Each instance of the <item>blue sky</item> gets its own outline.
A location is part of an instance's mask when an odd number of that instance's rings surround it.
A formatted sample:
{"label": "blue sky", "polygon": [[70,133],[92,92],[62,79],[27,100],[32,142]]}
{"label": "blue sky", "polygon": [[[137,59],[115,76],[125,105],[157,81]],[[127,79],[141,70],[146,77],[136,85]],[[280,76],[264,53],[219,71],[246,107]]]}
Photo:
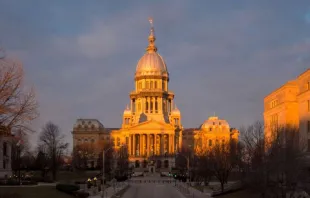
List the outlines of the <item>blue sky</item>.
{"label": "blue sky", "polygon": [[149,32],[148,16],[153,16],[159,52],[165,59],[170,73],[170,89],[175,92],[177,106],[181,110],[184,127],[197,127],[206,119],[214,113],[229,122],[231,126],[238,128],[262,119],[263,98],[274,89],[303,72],[310,66],[310,1],[266,0],[253,1],[249,0],[188,1],[184,0],[158,1],[144,1],[66,0],[43,1],[26,0],[1,0],[0,5],[0,46],[6,49],[6,54],[23,62],[28,84],[35,87],[40,107],[40,116],[34,123],[33,127],[39,131],[40,127],[49,120],[58,124],[67,136],[67,141],[72,142],[71,131],[76,118],[97,118],[107,127],[120,127],[123,110],[129,102],[128,93],[133,89],[135,67],[140,57],[144,54]]}

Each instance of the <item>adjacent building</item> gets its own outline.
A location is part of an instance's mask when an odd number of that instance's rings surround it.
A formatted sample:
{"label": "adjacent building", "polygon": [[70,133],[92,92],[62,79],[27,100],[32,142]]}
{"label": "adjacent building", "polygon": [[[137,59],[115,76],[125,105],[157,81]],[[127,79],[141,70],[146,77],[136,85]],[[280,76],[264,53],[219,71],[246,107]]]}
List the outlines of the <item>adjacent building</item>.
{"label": "adjacent building", "polygon": [[5,127],[1,127],[0,125],[0,178],[3,178],[11,176],[12,174],[11,160],[11,156],[12,152],[11,153],[12,143],[13,137],[10,131],[10,130]]}
{"label": "adjacent building", "polygon": [[299,128],[300,138],[307,147],[308,151],[310,151],[310,68],[303,73],[299,75],[296,79],[289,81],[268,95],[264,99],[264,114],[265,132],[265,136],[267,141],[272,141],[272,137],[273,133],[278,127],[283,126],[290,126]]}
{"label": "adjacent building", "polygon": [[232,141],[233,141],[237,142],[239,137],[239,132],[237,129],[231,128],[227,121],[223,119],[220,119],[214,115],[207,120],[205,120],[203,124],[197,129],[193,131],[194,143],[193,147],[196,154],[199,155],[203,154],[207,151],[211,149],[214,145],[219,144],[227,144]]}

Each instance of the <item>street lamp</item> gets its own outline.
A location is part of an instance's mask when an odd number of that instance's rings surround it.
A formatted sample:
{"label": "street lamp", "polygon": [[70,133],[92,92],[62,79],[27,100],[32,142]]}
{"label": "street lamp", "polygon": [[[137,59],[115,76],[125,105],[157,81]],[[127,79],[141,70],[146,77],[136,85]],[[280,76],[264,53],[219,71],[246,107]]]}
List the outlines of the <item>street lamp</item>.
{"label": "street lamp", "polygon": [[[105,153],[114,148],[112,147],[109,148],[105,150],[103,150],[103,154],[102,167],[102,178],[103,182],[102,193],[102,198],[104,197],[104,193],[105,189],[104,185],[105,175],[104,167],[105,161]],[[121,145],[120,148],[124,146],[126,145]]]}

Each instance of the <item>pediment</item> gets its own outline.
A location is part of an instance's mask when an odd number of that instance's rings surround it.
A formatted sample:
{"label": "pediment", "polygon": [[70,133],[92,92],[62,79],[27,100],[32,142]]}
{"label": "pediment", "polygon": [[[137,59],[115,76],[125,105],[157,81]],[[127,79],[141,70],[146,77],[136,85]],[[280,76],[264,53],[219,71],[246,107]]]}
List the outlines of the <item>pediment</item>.
{"label": "pediment", "polygon": [[168,124],[163,122],[152,120],[148,120],[150,121],[146,121],[133,126],[128,129],[131,130],[174,130],[174,127],[170,124]]}

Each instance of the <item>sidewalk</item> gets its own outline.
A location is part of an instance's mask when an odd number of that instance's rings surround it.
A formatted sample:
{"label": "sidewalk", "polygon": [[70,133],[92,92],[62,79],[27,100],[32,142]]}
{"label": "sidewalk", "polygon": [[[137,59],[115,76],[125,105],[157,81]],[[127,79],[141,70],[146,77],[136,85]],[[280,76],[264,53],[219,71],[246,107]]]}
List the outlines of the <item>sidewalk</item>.
{"label": "sidewalk", "polygon": [[208,193],[204,193],[192,187],[188,186],[188,184],[180,182],[181,183],[177,183],[175,187],[186,197],[189,198],[195,197],[196,198],[211,198],[210,194]]}
{"label": "sidewalk", "polygon": [[[105,189],[105,191],[104,198],[110,198],[115,194],[125,188],[128,184],[127,182],[121,182],[123,183],[119,183],[118,187],[117,187],[114,189],[113,187],[109,187]],[[89,196],[89,198],[101,198],[102,196],[102,192],[98,192],[100,193],[96,195]]]}

